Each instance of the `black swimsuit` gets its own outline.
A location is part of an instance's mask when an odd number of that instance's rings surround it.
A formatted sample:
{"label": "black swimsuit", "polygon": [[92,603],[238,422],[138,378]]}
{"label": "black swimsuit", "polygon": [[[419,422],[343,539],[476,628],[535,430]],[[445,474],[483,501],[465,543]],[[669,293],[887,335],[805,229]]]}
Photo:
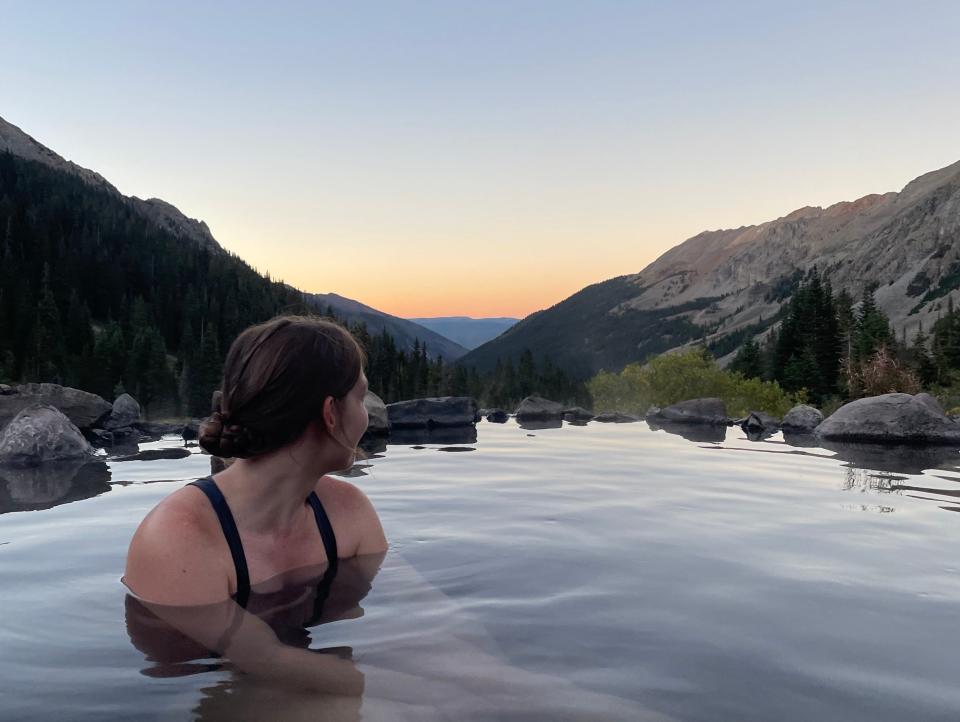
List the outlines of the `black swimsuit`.
{"label": "black swimsuit", "polygon": [[[232,556],[236,572],[237,588],[233,598],[242,607],[246,607],[251,591],[249,575],[246,559],[235,521],[224,496],[211,477],[205,477],[189,484],[197,487],[207,496],[217,515]],[[337,546],[334,531],[320,501],[315,492],[311,491],[306,500],[312,507],[328,560],[328,568],[323,580],[329,584],[336,572],[338,560]]]}

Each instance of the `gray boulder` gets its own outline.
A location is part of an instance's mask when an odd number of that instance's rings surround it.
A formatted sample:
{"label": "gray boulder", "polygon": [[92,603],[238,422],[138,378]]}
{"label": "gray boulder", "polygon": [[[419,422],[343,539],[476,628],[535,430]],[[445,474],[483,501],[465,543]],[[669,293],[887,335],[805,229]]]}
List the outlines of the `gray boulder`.
{"label": "gray boulder", "polygon": [[823,421],[823,414],[817,409],[808,405],[801,404],[793,407],[784,417],[781,423],[781,428],[785,433],[800,434],[808,434],[813,433],[814,429]]}
{"label": "gray boulder", "polygon": [[389,430],[389,424],[387,408],[382,399],[378,395],[368,390],[364,399],[364,405],[367,411],[369,419],[367,430],[366,432],[372,434],[386,434]]}
{"label": "gray boulder", "polygon": [[455,397],[451,396],[408,400],[393,403],[386,406],[390,428],[429,428],[473,425],[477,418],[477,405],[472,397]]}
{"label": "gray boulder", "polygon": [[141,416],[141,408],[139,404],[133,397],[126,393],[124,393],[115,400],[110,414],[103,424],[103,428],[111,430],[131,427],[139,421]]}
{"label": "gray boulder", "polygon": [[779,429],[780,425],[780,420],[771,415],[761,411],[751,411],[746,418],[741,421],[740,426],[745,431],[772,433]]}
{"label": "gray boulder", "polygon": [[39,405],[47,405],[56,408],[68,418],[78,429],[88,429],[94,427],[112,411],[112,405],[98,395],[72,388],[49,383],[30,383],[13,387],[12,392],[0,395],[0,428],[5,425],[26,408]]}
{"label": "gray boulder", "polygon": [[559,403],[534,395],[523,399],[516,411],[517,420],[550,419],[561,419],[563,412],[563,405]]}
{"label": "gray boulder", "polygon": [[960,444],[960,426],[945,415],[930,397],[924,398],[903,393],[890,393],[848,402],[820,424],[815,432],[819,437],[832,440],[879,443],[922,444]]}
{"label": "gray boulder", "polygon": [[594,419],[594,415],[580,406],[568,408],[563,410],[562,416],[563,420],[573,422],[586,422]]}
{"label": "gray boulder", "polygon": [[661,407],[654,405],[650,405],[644,415],[645,418],[656,418],[660,415],[661,411]]}
{"label": "gray boulder", "polygon": [[8,395],[14,393],[14,389],[10,385],[4,384],[0,384],[0,395]]}
{"label": "gray boulder", "polygon": [[729,421],[723,400],[719,398],[702,398],[682,401],[662,409],[657,415],[656,418],[676,423],[692,423],[718,425],[727,425]]}
{"label": "gray boulder", "polygon": [[626,423],[637,422],[641,420],[639,416],[617,412],[604,412],[593,417],[593,421],[604,423]]}
{"label": "gray boulder", "polygon": [[57,409],[51,406],[35,406],[23,410],[7,425],[0,436],[0,463],[16,466],[31,466],[46,462],[80,459],[92,459],[95,453],[93,448],[74,424]]}
{"label": "gray boulder", "polygon": [[504,410],[495,408],[493,409],[484,409],[483,411],[487,413],[480,413],[488,422],[495,423],[506,423],[509,418],[509,414]]}

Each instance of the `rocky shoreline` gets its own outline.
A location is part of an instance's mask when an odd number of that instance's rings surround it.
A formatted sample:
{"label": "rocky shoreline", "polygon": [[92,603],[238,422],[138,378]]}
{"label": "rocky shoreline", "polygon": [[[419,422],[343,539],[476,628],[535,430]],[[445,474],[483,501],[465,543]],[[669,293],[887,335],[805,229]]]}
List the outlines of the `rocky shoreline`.
{"label": "rocky shoreline", "polygon": [[[388,440],[394,443],[475,443],[477,422],[484,418],[491,423],[504,423],[512,417],[526,429],[559,428],[565,423],[580,425],[588,423],[633,423],[645,420],[652,429],[663,429],[696,441],[722,440],[727,426],[740,426],[750,439],[763,439],[781,430],[786,440],[812,446],[822,442],[905,446],[960,446],[960,422],[948,416],[931,395],[892,393],[850,401],[825,419],[818,409],[805,405],[794,406],[781,420],[762,411],[753,411],[743,418],[729,418],[721,398],[688,399],[664,408],[651,407],[643,416],[619,412],[594,413],[579,407],[571,407],[537,396],[526,397],[512,413],[504,409],[480,408],[471,397],[420,398],[387,404],[370,391],[364,399],[370,422],[361,446],[377,452]],[[0,465],[24,468],[44,464],[95,460],[97,447],[126,453],[139,442],[174,435],[188,441],[196,440],[200,419],[175,424],[143,420],[139,403],[128,394],[122,394],[112,404],[94,394],[54,384],[26,384],[19,386],[0,385]]]}

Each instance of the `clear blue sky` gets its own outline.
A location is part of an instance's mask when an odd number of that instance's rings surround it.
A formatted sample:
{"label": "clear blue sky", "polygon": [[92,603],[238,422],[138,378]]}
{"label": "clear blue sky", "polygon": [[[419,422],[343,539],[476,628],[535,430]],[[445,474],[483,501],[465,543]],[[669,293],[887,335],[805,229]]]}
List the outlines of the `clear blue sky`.
{"label": "clear blue sky", "polygon": [[590,282],[639,270],[669,247],[706,228],[732,227],[773,219],[803,205],[820,205],[899,188],[916,176],[960,159],[960,2],[785,3],[583,2],[187,3],[119,2],[0,2],[0,115],[70,159],[100,172],[127,194],[161,197],[209,223],[220,242],[258,267],[309,291],[336,291],[399,315],[521,315],[551,305]]}

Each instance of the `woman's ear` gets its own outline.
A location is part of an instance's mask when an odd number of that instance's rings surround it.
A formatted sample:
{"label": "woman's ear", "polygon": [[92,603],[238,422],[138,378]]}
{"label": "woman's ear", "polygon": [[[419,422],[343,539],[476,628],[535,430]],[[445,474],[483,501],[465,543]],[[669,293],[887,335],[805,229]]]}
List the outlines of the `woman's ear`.
{"label": "woman's ear", "polygon": [[336,407],[334,398],[332,396],[328,396],[324,399],[323,406],[323,410],[322,414],[327,433],[332,433],[338,423],[338,410]]}

